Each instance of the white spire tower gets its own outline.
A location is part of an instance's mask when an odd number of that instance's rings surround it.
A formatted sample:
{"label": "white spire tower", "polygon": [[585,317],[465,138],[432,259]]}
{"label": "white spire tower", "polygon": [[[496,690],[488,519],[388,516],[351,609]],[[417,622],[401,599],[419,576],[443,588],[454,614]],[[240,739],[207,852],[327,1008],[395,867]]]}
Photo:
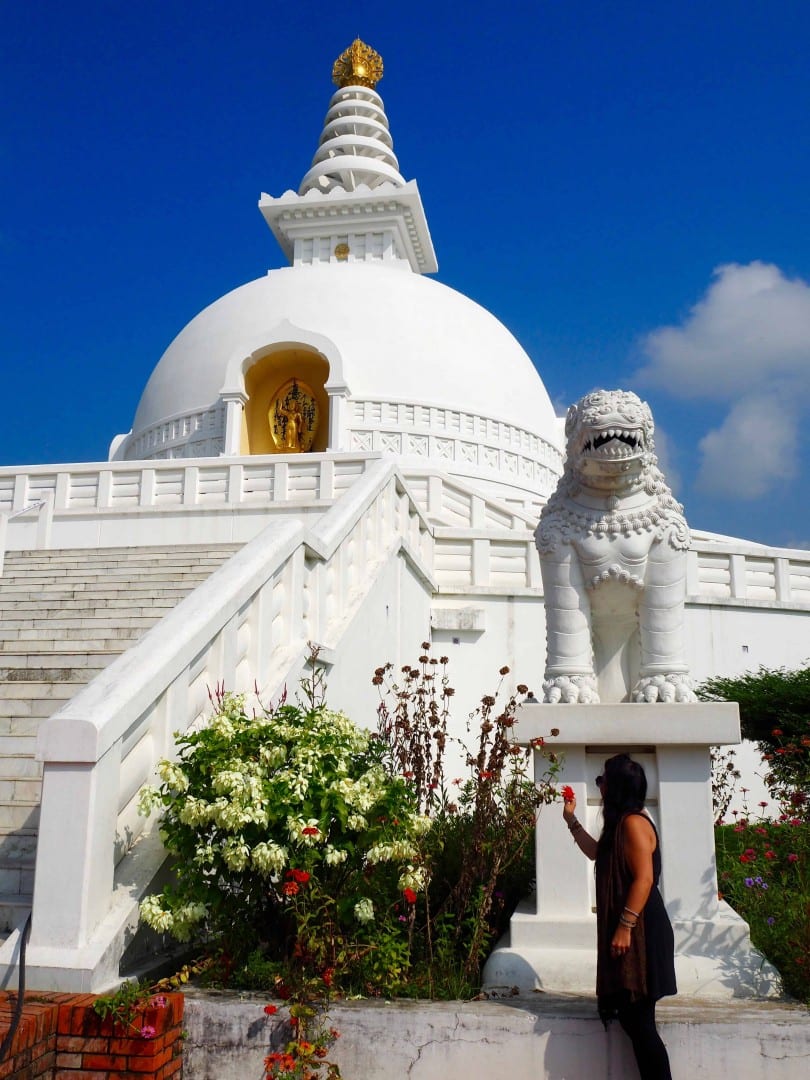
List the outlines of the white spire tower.
{"label": "white spire tower", "polygon": [[382,262],[421,273],[435,272],[438,268],[416,181],[406,182],[399,170],[383,102],[375,88],[383,73],[382,58],[358,38],[334,63],[333,80],[339,88],[331,99],[317,153],[296,194],[290,190],[277,199],[263,193],[259,208],[292,265],[344,262]]}

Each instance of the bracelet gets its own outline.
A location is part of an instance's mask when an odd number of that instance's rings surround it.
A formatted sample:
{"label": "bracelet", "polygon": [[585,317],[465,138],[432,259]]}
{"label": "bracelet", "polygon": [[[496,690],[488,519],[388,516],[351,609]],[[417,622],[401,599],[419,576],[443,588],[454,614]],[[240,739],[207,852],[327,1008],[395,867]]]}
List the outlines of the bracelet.
{"label": "bracelet", "polygon": [[630,907],[624,906],[623,910],[634,916],[638,919],[640,917],[640,913],[636,912],[629,908]]}
{"label": "bracelet", "polygon": [[619,919],[619,924],[623,927],[632,930],[636,927],[637,923],[632,923],[624,918],[622,915]]}

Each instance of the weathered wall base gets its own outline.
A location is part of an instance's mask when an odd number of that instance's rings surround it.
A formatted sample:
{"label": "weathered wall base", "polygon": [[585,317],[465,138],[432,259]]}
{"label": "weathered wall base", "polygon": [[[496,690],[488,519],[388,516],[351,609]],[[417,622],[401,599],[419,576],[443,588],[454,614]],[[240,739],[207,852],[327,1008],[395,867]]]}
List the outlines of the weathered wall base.
{"label": "weathered wall base", "polygon": [[[585,1076],[607,1080],[630,1080],[637,1075],[628,1041],[616,1023],[605,1034],[592,999],[538,994],[469,1003],[417,1003],[355,1002],[334,1005],[328,1021],[342,1033],[329,1056],[338,1063],[346,1080],[464,1080],[487,1076],[508,1077],[512,1080],[582,1080]],[[676,998],[659,1005],[659,1028],[670,1052],[673,1076],[690,1078],[734,1076],[735,1080],[792,1080],[807,1073],[810,1062],[810,1014],[802,1007],[772,1002],[680,1004]],[[184,1080],[240,1080],[258,1075],[277,1019],[263,1016],[265,998],[191,991],[187,996],[185,1018]]]}

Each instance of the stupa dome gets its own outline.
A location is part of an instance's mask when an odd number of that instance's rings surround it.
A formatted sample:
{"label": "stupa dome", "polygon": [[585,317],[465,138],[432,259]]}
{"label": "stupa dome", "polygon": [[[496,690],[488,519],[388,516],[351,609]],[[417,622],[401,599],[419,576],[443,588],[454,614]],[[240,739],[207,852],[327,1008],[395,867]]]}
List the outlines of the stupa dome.
{"label": "stupa dome", "polygon": [[459,292],[424,276],[438,268],[416,181],[406,181],[399,172],[382,100],[374,87],[382,72],[382,61],[369,47],[356,40],[334,66],[338,89],[330,101],[318,150],[297,192],[262,197],[258,207],[292,265],[235,289],[203,310],[175,338],[152,373],[138,406],[131,433],[114,440],[111,456],[132,459],[319,451],[342,452],[382,451],[540,496],[549,495],[560,471],[560,427],[541,379],[517,340],[493,315]]}

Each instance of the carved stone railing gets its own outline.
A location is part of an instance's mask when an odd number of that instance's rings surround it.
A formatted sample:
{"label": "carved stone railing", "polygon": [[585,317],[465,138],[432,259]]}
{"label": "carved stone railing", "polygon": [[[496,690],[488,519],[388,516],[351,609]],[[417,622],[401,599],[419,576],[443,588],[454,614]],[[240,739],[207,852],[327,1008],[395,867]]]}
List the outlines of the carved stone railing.
{"label": "carved stone railing", "polygon": [[136,810],[137,792],[152,776],[156,760],[172,753],[173,733],[199,721],[208,707],[208,689],[223,680],[230,689],[245,690],[257,683],[267,695],[279,692],[286,678],[300,669],[309,640],[333,650],[384,566],[393,558],[405,558],[429,595],[433,589],[431,528],[392,463],[375,462],[344,498],[307,531],[298,520],[275,520],[40,728],[37,751],[44,769],[29,967],[38,972],[30,985],[88,989],[114,981],[124,937],[137,921],[137,901],[163,855],[148,834],[134,850],[135,864],[114,880],[115,868],[145,827]]}
{"label": "carved stone railing", "polygon": [[[747,606],[810,609],[810,553],[791,549],[771,549],[729,540],[710,541],[696,538],[688,555],[687,602],[692,605]],[[436,580],[442,593],[478,591],[505,594],[537,591],[541,587],[539,563],[532,536],[524,524],[523,530],[507,536],[501,529],[439,527],[435,531],[434,568]]]}

